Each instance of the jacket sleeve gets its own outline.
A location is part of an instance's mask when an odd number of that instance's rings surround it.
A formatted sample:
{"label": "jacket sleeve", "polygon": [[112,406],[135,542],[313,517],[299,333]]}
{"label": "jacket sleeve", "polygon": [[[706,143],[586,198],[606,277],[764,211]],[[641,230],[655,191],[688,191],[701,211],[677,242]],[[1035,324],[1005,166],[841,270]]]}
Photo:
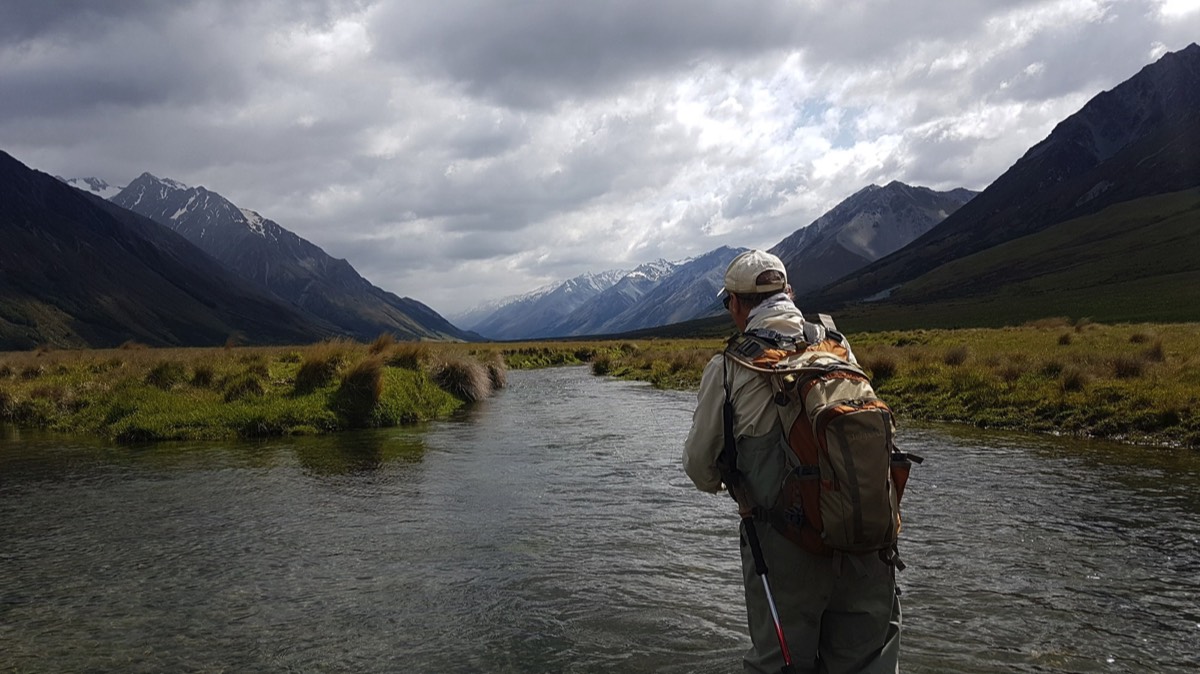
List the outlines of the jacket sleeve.
{"label": "jacket sleeve", "polygon": [[721,488],[720,475],[716,467],[717,458],[723,448],[724,438],[722,407],[724,403],[724,356],[719,354],[711,359],[703,371],[697,403],[689,433],[684,445],[683,460],[684,471],[699,490],[716,494]]}

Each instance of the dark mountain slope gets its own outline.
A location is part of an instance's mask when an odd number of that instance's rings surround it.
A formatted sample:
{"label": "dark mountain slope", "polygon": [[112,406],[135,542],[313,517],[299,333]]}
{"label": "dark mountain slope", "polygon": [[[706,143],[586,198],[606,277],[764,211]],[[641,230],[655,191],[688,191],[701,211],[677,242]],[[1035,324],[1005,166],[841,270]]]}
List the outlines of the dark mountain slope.
{"label": "dark mountain slope", "polygon": [[240,276],[263,286],[277,295],[330,322],[355,339],[369,341],[385,331],[404,339],[470,339],[475,336],[458,329],[428,306],[410,298],[402,298],[378,288],[362,277],[346,260],[333,258],[319,247],[252,211],[239,208],[223,197],[202,187],[193,188],[145,173],[112,198],[113,203],[139,213],[180,234]]}
{"label": "dark mountain slope", "polygon": [[1099,94],[1075,114],[1060,123],[1046,139],[1032,148],[993,184],[937,226],[902,249],[803,299],[807,303],[833,307],[888,291],[940,265],[1064,221],[1098,212],[1118,202],[1200,186],[1200,71],[1200,46],[1193,44],[1182,51],[1166,55],[1111,91]]}
{"label": "dark mountain slope", "polygon": [[69,186],[51,176],[26,167],[6,153],[0,152],[0,297],[0,350],[29,348],[36,345],[112,347],[130,339],[154,345],[219,345],[235,334],[254,343],[308,343],[332,334],[332,327],[309,317],[237,278],[183,238],[149,220]]}
{"label": "dark mountain slope", "polygon": [[1115,205],[1094,214],[1055,225],[1041,231],[953,261],[899,288],[886,302],[857,304],[838,314],[840,325],[854,329],[888,329],[1011,325],[1049,316],[1085,317],[1104,322],[1200,321],[1200,187],[1185,191],[1133,200]]}
{"label": "dark mountain slope", "polygon": [[807,226],[798,230],[769,250],[784,261],[793,290],[799,295],[828,284],[906,245],[938,224],[977,194],[965,188],[939,192],[923,187],[915,187],[894,181],[885,186],[871,185],[850,196]]}

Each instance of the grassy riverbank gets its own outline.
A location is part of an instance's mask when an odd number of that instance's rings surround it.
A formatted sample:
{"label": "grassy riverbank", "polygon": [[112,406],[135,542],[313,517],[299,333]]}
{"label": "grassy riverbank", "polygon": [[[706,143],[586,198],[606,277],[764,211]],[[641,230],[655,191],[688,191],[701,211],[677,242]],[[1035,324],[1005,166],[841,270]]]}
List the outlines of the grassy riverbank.
{"label": "grassy riverbank", "polygon": [[[904,331],[850,335],[858,359],[872,375],[878,392],[894,407],[902,422],[905,418],[970,424],[976,426],[1098,437],[1140,443],[1200,448],[1200,324],[1102,325],[1083,320],[1050,319],[1014,328]],[[720,341],[665,340],[640,342],[631,350],[609,350],[592,364],[594,372],[647,381],[664,388],[695,388],[705,361],[722,346]]]}
{"label": "grassy riverbank", "polygon": [[382,338],[371,345],[335,340],[306,347],[199,349],[151,349],[134,345],[112,350],[46,351],[0,354],[0,420],[67,433],[95,435],[121,441],[139,441],[314,434],[353,428],[392,426],[443,417],[465,402],[488,396],[506,381],[506,366],[498,356],[482,361],[457,345],[405,344]]}
{"label": "grassy riverbank", "polygon": [[[382,338],[372,345],[338,341],[303,347],[200,349],[150,349],[135,347],[103,351],[42,351],[0,354],[0,421],[128,441],[309,434],[411,423],[445,416],[464,403],[483,398],[505,384],[507,370],[589,363],[593,374],[646,381],[661,389],[697,388],[705,362],[722,347],[722,340],[663,339],[485,344],[397,343]],[[1104,438],[1150,444],[1200,448],[1200,324],[1111,325],[1053,319],[1015,328],[881,332],[850,335],[856,354],[901,419],[916,419]]]}

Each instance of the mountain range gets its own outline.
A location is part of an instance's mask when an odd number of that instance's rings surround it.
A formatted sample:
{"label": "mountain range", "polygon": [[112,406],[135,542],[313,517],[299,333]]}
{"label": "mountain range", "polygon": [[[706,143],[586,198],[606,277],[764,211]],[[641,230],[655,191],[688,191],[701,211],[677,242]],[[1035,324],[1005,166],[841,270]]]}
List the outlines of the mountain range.
{"label": "mountain range", "polygon": [[[1046,315],[1086,316],[1101,320],[1196,320],[1196,284],[1188,282],[1200,271],[1200,212],[1190,191],[1200,183],[1200,48],[1194,44],[1165,55],[1113,89],[1100,93],[1063,121],[980,194],[909,245],[801,299],[801,303],[861,316],[864,323],[939,325],[1001,324]],[[1154,292],[1166,292],[1173,301],[1159,312],[1145,309],[1162,304]]]}
{"label": "mountain range", "polygon": [[940,192],[924,187],[914,187],[894,180],[883,187],[871,185],[850,196],[806,227],[798,230],[769,250],[784,261],[794,293],[800,294],[820,288],[901,248],[929,230],[978,194],[963,188]]}
{"label": "mountain range", "polygon": [[[1165,55],[1110,91],[1102,92],[1061,123],[980,194],[959,188],[941,193],[896,182],[864,188],[770,249],[784,259],[799,305],[807,311],[837,312],[844,328],[863,329],[1004,325],[1049,316],[1091,317],[1100,320],[1198,320],[1200,297],[1200,146],[1200,46],[1195,44]],[[716,315],[635,334],[690,335],[727,333],[727,317]]]}
{"label": "mountain range", "polygon": [[149,218],[183,236],[239,276],[267,288],[277,296],[336,326],[345,335],[367,342],[386,332],[402,339],[442,339],[471,340],[477,337],[461,330],[419,301],[387,292],[366,281],[346,260],[333,258],[317,246],[254,211],[238,207],[215,192],[144,173],[109,199],[115,204]]}
{"label": "mountain range", "polygon": [[[938,192],[897,182],[866,187],[771,248],[785,260],[802,310],[836,312],[844,329],[1003,325],[1052,315],[1086,316],[1099,320],[1196,320],[1200,294],[1200,153],[1200,47],[1194,44],[1164,56],[1065,119],[985,190]],[[421,303],[387,293],[364,280],[352,267],[253,211],[237,207],[216,193],[145,174],[106,200],[117,188],[97,179],[61,180],[33,170],[0,151],[0,349],[38,345],[105,346],[131,339],[162,345],[213,344],[235,335],[254,342],[297,343],[342,334],[366,339],[385,331],[409,338],[472,339],[477,335],[455,327]],[[616,334],[675,323],[657,334],[714,334],[730,327],[714,298],[725,266],[738,249],[721,248],[685,261],[653,261],[633,269],[588,274],[458,316],[459,324],[493,340]]]}
{"label": "mountain range", "polygon": [[270,343],[307,343],[338,334],[335,327],[281,301],[266,290],[236,276],[179,235],[143,217],[23,165],[0,150],[0,307],[0,350],[26,349],[45,344],[64,346],[116,346],[129,340],[158,345],[223,344],[231,337]]}
{"label": "mountain range", "polygon": [[[716,296],[723,284],[723,274],[731,259],[744,249],[722,247],[692,259],[675,262],[660,260],[639,266],[631,272],[616,271],[588,274],[520,296],[473,310],[456,318],[461,324],[486,337],[496,339],[519,339],[617,334],[676,323],[722,313]],[[977,194],[961,188],[943,193],[894,181],[885,186],[869,185],[770,249],[785,262],[793,289],[799,293],[818,288],[899,248],[923,234]]]}

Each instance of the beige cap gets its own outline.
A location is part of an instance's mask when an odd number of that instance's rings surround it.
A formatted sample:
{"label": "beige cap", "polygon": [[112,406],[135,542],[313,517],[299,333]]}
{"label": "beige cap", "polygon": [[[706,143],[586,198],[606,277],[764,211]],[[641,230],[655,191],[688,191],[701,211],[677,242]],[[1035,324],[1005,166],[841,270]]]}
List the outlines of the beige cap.
{"label": "beige cap", "polygon": [[[730,263],[724,276],[724,287],[719,295],[724,292],[748,295],[783,290],[787,285],[786,270],[781,260],[773,254],[759,250],[749,250],[738,255]],[[757,280],[761,273],[772,270],[780,272],[783,276],[783,282],[758,285]]]}

